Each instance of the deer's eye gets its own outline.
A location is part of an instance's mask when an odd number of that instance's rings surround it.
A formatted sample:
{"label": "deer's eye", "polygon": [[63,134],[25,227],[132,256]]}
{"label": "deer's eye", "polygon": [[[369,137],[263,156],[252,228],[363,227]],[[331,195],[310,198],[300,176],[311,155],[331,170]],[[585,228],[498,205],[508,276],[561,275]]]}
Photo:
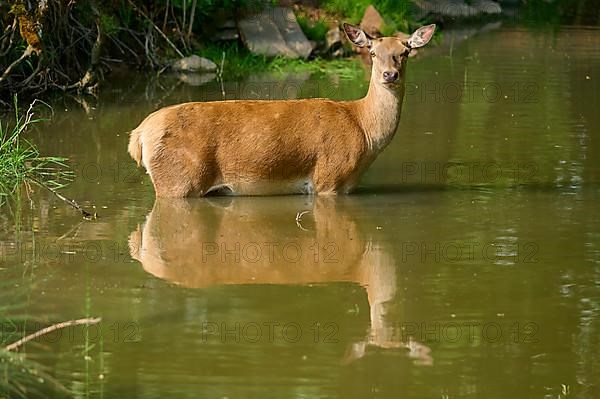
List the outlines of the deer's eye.
{"label": "deer's eye", "polygon": [[370,54],[372,58],[373,56],[373,59],[376,55],[374,51],[371,51]]}

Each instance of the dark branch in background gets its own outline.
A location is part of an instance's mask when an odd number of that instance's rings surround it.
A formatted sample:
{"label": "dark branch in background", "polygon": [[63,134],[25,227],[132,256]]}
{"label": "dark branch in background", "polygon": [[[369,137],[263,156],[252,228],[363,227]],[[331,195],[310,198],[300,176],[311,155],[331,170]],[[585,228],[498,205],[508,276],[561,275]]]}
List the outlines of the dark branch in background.
{"label": "dark branch in background", "polygon": [[191,38],[193,25],[196,8],[197,4],[197,0],[193,0],[192,7],[190,15],[190,19],[188,28],[187,37],[188,41]]}
{"label": "dark branch in background", "polygon": [[184,57],[183,53],[176,47],[173,43],[157,25],[141,10],[131,1],[133,0],[128,0],[133,9],[137,12],[149,22],[155,29],[165,40],[175,51],[180,57]]}
{"label": "dark branch in background", "polygon": [[34,50],[32,46],[28,46],[21,56],[8,66],[0,77],[0,83],[2,83],[10,74],[13,69],[23,61],[34,53]]}
{"label": "dark branch in background", "polygon": [[[17,25],[17,18],[15,17],[12,24],[7,29],[5,33],[2,37],[2,41],[0,44],[0,57],[6,56],[12,48],[15,33]],[[7,39],[8,39],[8,43],[5,45]]]}
{"label": "dark branch in background", "polygon": [[90,65],[82,78],[77,82],[66,87],[67,90],[74,89],[81,90],[85,88],[93,90],[98,81],[99,67],[101,60],[101,55],[103,47],[105,35],[100,13],[94,1],[89,3],[95,16],[97,33],[95,41],[91,50]]}
{"label": "dark branch in background", "polygon": [[94,94],[94,90],[110,71],[119,65],[132,64],[160,69],[169,64],[169,58],[182,57],[193,49],[194,35],[203,31],[208,33],[216,21],[213,17],[224,10],[235,16],[237,9],[255,4],[254,0],[191,0],[187,1],[159,0],[154,2],[81,0],[74,1],[56,0],[0,0],[0,104],[9,104],[14,94],[19,94],[20,98],[29,100],[38,97],[48,90],[74,91],[85,94]]}

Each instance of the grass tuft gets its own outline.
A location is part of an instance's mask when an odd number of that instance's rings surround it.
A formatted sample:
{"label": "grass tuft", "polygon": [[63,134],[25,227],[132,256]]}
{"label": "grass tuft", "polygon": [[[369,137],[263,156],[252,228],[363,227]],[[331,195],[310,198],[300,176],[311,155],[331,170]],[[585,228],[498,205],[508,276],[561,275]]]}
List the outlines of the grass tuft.
{"label": "grass tuft", "polygon": [[34,106],[40,100],[35,100],[29,107],[25,115],[20,115],[16,98],[14,102],[15,110],[15,121],[13,126],[5,125],[0,120],[0,205],[4,202],[5,198],[15,193],[22,183],[34,182],[55,190],[63,187],[71,181],[73,175],[65,163],[66,159],[61,157],[42,156],[36,146],[26,139],[24,135],[33,125],[45,119],[34,119]]}

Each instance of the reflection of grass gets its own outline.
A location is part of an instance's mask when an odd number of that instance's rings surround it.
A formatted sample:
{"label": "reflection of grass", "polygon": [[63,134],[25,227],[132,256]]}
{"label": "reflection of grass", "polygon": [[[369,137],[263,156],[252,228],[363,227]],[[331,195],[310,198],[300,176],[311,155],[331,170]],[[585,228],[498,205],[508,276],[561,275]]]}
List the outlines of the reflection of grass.
{"label": "reflection of grass", "polygon": [[24,355],[17,353],[10,352],[0,349],[0,397],[14,398],[22,398],[47,397],[47,392],[44,392],[45,382],[51,379],[44,371],[41,365],[33,361],[26,359]]}
{"label": "reflection of grass", "polygon": [[244,77],[250,74],[265,72],[302,72],[335,74],[345,77],[351,77],[359,75],[363,71],[357,61],[353,59],[337,59],[331,60],[317,59],[308,61],[300,59],[290,59],[279,57],[270,59],[266,57],[252,54],[247,50],[236,45],[231,45],[226,47],[210,46],[200,51],[200,55],[209,58],[219,65],[221,61],[223,52],[225,52],[225,61],[223,67],[223,74],[228,79],[235,79]]}
{"label": "reflection of grass", "polygon": [[53,189],[60,188],[70,179],[71,175],[66,170],[65,159],[60,157],[49,157],[41,156],[37,148],[30,142],[23,137],[28,128],[42,120],[33,118],[33,102],[24,116],[20,115],[15,99],[15,122],[13,127],[7,127],[0,122],[0,199],[15,192],[22,182],[32,182],[41,183]]}
{"label": "reflection of grass", "polygon": [[18,324],[27,319],[26,315],[18,315],[25,299],[21,290],[15,292],[15,281],[6,281],[5,276],[0,276],[0,398],[25,398],[48,397],[48,389],[57,393],[61,391],[66,392],[64,388],[46,372],[45,367],[38,363],[27,358],[24,354],[9,351],[4,349],[7,344],[16,340],[22,336],[19,332]]}
{"label": "reflection of grass", "polygon": [[289,72],[304,72],[315,73],[334,74],[342,77],[349,78],[358,76],[364,72],[360,65],[358,60],[354,59],[338,59],[330,60],[318,59],[307,61],[300,59],[292,60],[281,58],[276,58],[270,62],[269,69],[274,71]]}

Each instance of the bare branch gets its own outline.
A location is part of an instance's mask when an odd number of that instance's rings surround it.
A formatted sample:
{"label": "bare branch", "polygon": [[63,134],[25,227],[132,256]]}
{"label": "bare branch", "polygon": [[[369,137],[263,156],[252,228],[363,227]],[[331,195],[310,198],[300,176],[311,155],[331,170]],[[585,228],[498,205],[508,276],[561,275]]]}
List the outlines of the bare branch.
{"label": "bare branch", "polygon": [[193,23],[195,15],[197,0],[193,0],[192,7],[190,15],[190,19],[189,23],[187,37],[188,35],[188,41],[191,36],[192,32]]}
{"label": "bare branch", "polygon": [[6,79],[10,73],[12,69],[22,62],[22,61],[31,56],[31,54],[36,51],[35,50],[31,45],[29,45],[20,57],[8,66],[0,78],[0,83]]}
{"label": "bare branch", "polygon": [[62,329],[73,326],[82,325],[94,325],[100,323],[102,319],[100,318],[87,318],[83,319],[72,320],[55,324],[38,331],[23,338],[5,347],[5,351],[13,351],[24,345],[26,343],[57,330]]}
{"label": "bare branch", "polygon": [[128,1],[131,5],[137,12],[151,23],[151,24],[155,29],[167,42],[176,52],[179,56],[183,58],[184,56],[183,54],[173,43],[157,25],[141,10],[131,1],[133,0],[128,0]]}

